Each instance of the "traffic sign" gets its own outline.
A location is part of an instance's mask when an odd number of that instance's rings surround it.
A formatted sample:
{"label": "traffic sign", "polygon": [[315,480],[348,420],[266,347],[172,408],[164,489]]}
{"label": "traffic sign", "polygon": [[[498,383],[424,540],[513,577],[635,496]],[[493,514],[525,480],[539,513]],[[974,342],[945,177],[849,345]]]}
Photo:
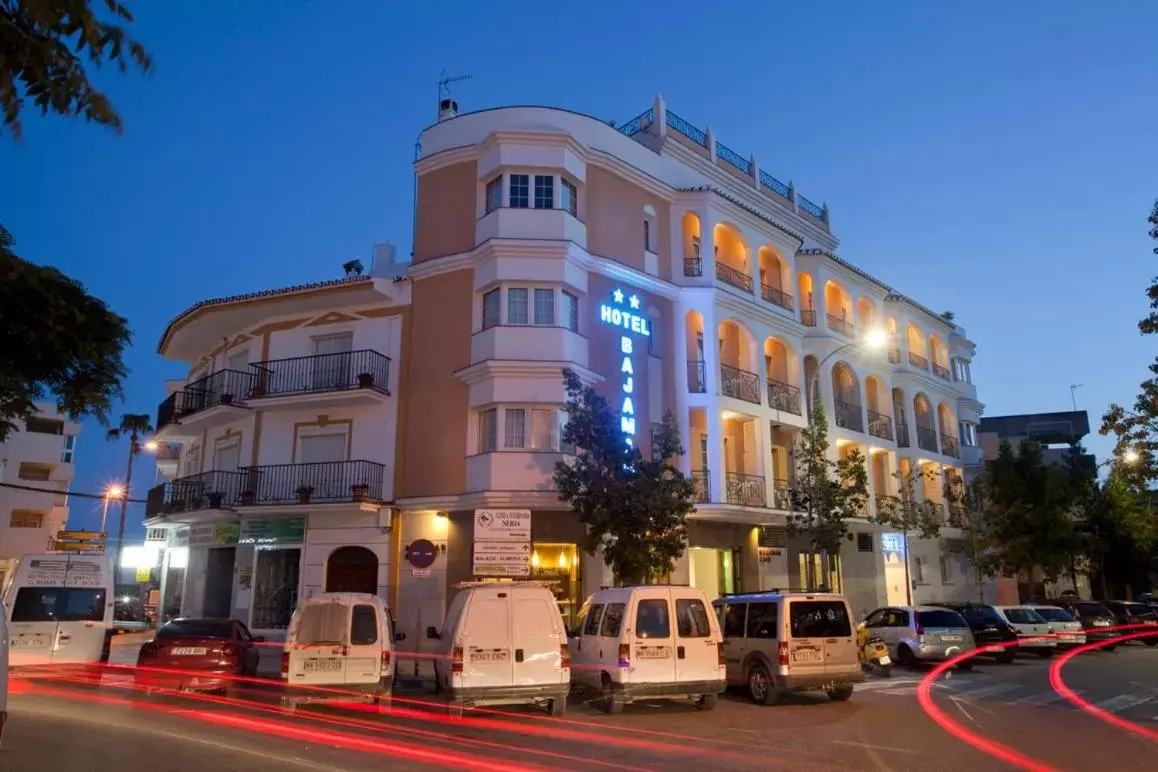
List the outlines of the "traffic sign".
{"label": "traffic sign", "polygon": [[105,541],[106,534],[102,532],[74,531],[63,530],[57,532],[56,537],[57,541]]}
{"label": "traffic sign", "polygon": [[426,539],[418,539],[407,546],[405,556],[407,560],[414,568],[423,569],[430,568],[434,563],[436,559],[438,551],[434,543]]}
{"label": "traffic sign", "polygon": [[104,543],[94,542],[67,542],[55,541],[52,545],[51,549],[58,552],[75,552],[98,553],[103,553],[105,548]]}
{"label": "traffic sign", "polygon": [[529,576],[531,572],[531,546],[528,542],[487,541],[475,541],[473,547],[473,571],[476,576]]}

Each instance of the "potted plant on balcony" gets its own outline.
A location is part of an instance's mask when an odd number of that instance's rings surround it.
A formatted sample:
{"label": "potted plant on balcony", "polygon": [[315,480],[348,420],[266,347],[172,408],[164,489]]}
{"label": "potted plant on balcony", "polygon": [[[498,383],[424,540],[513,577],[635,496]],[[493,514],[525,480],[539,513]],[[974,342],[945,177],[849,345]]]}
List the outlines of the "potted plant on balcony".
{"label": "potted plant on balcony", "polygon": [[374,376],[372,373],[365,372],[358,374],[357,379],[359,388],[366,389],[371,388],[374,383]]}
{"label": "potted plant on balcony", "polygon": [[223,500],[223,493],[216,491],[210,491],[206,493],[209,508],[214,509],[221,508]]}
{"label": "potted plant on balcony", "polygon": [[310,502],[312,494],[314,490],[313,486],[307,485],[303,485],[297,488],[296,492],[298,496],[298,500],[300,504],[307,504]]}
{"label": "potted plant on balcony", "polygon": [[364,483],[357,483],[351,486],[353,501],[358,502],[364,501],[368,498],[369,490],[369,485]]}

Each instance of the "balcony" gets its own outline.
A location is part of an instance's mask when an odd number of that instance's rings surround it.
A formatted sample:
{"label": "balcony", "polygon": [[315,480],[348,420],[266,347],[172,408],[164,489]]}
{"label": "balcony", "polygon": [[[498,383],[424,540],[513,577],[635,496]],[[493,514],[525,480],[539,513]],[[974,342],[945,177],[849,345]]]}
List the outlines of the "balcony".
{"label": "balcony", "polygon": [[941,451],[944,455],[956,458],[960,458],[960,448],[958,438],[953,435],[942,433],[941,440]]}
{"label": "balcony", "polygon": [[764,300],[790,311],[794,309],[793,299],[791,295],[769,285],[761,284],[761,294]]}
{"label": "balcony", "polygon": [[886,414],[879,413],[871,410],[867,410],[868,422],[868,433],[872,436],[891,441],[893,440],[893,424],[892,417]]}
{"label": "balcony", "polygon": [[[203,413],[203,419],[198,419],[196,427],[187,427],[188,431],[198,434],[203,429],[232,419],[236,408],[243,408],[256,383],[256,373],[225,369],[213,373],[188,384],[168,397],[158,408],[156,426],[159,434],[165,428],[186,423],[188,419]],[[226,410],[213,410],[221,406]],[[180,434],[171,432],[175,437]]]}
{"label": "balcony", "polygon": [[901,352],[899,348],[890,348],[888,352],[888,361],[893,364],[901,364],[902,360],[901,356]]}
{"label": "balcony", "polygon": [[908,425],[903,421],[897,422],[896,443],[899,447],[910,447],[910,439]]}
{"label": "balcony", "polygon": [[693,501],[697,503],[707,503],[711,501],[710,492],[710,473],[708,469],[691,470],[691,478],[695,486],[693,494]]}
{"label": "balcony", "polygon": [[792,385],[770,379],[767,381],[768,403],[771,408],[797,415],[803,415],[800,389]]}
{"label": "balcony", "polygon": [[935,429],[918,426],[916,430],[918,447],[923,450],[934,452],[938,452],[937,438]]}
{"label": "balcony", "polygon": [[762,403],[758,386],[759,380],[757,374],[739,369],[728,365],[721,365],[721,395],[752,403],[758,405]]}
{"label": "balcony", "polygon": [[801,318],[801,322],[804,326],[811,327],[817,327],[817,322],[816,311],[813,309],[802,309],[800,312]]}
{"label": "balcony", "polygon": [[390,357],[373,350],[354,351],[262,361],[251,365],[256,377],[248,401],[263,400],[262,409],[272,407],[267,401],[288,402],[299,405],[302,397],[308,397],[310,403],[327,402],[350,402],[354,397],[366,401],[378,401],[389,396]]}
{"label": "balcony", "polygon": [[766,495],[765,478],[762,476],[728,472],[725,474],[726,498],[727,503],[745,506],[762,507],[766,506]]}
{"label": "balcony", "polygon": [[837,400],[835,403],[835,422],[838,427],[858,432],[864,432],[863,415],[861,405],[844,402]]}
{"label": "balcony", "polygon": [[923,370],[928,370],[929,361],[926,358],[918,354],[909,351],[909,361],[911,365]]}
{"label": "balcony", "polygon": [[245,478],[244,488],[239,491],[238,503],[242,506],[255,506],[305,504],[359,503],[363,502],[380,503],[384,500],[385,465],[363,460],[295,464],[267,465],[241,468],[240,472]]}
{"label": "balcony", "polygon": [[702,277],[703,271],[702,259],[698,257],[692,258],[684,258],[683,263],[683,275],[686,277]]}
{"label": "balcony", "polygon": [[792,489],[788,481],[774,480],[772,508],[779,510],[789,511],[793,510],[793,502]]}
{"label": "balcony", "polygon": [[181,478],[155,487],[148,492],[146,500],[146,516],[170,515],[210,509],[231,508],[237,506],[246,477],[242,472],[212,470]]}
{"label": "balcony", "polygon": [[843,335],[850,337],[854,337],[854,328],[853,324],[843,317],[839,317],[829,314],[826,316],[829,329]]}
{"label": "balcony", "polygon": [[725,283],[749,293],[751,293],[753,288],[753,279],[748,274],[719,262],[716,262],[716,278]]}
{"label": "balcony", "polygon": [[706,380],[705,363],[702,361],[688,361],[688,389],[689,393],[706,393]]}
{"label": "balcony", "polygon": [[952,379],[949,369],[937,363],[932,363],[932,371],[934,375],[945,380],[949,381]]}

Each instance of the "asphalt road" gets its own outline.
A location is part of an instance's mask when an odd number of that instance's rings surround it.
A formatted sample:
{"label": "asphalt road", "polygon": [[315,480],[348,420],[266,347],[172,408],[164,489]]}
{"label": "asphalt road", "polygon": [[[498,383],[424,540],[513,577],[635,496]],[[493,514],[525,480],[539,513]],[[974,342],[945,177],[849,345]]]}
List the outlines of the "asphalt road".
{"label": "asphalt road", "polygon": [[[193,696],[144,697],[115,676],[98,688],[55,682],[17,685],[10,702],[11,716],[0,754],[0,771],[92,770],[197,772],[209,768],[226,770],[311,769],[323,772],[438,769],[498,770],[836,770],[1003,770],[1015,767],[975,749],[928,719],[915,698],[915,676],[897,671],[895,678],[871,682],[844,704],[805,694],[768,708],[752,705],[739,695],[728,695],[711,714],[673,703],[634,704],[619,717],[609,717],[576,698],[562,721],[533,710],[472,712],[457,721],[423,692],[400,693],[390,707],[354,706],[311,707],[285,715],[268,693],[247,692],[244,703],[205,702]],[[956,673],[933,691],[935,703],[964,729],[1006,745],[1055,769],[1154,770],[1158,740],[1138,736],[1054,700],[1048,681],[1049,662],[1033,658],[1006,665],[982,663],[971,673]],[[1158,732],[1158,649],[1129,644],[1111,653],[1082,654],[1063,669],[1066,681],[1084,697]]]}

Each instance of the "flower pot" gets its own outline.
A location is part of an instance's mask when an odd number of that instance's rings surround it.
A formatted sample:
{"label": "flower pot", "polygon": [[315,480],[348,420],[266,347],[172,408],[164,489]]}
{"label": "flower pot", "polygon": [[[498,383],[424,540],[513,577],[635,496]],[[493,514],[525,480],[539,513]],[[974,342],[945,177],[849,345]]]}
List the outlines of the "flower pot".
{"label": "flower pot", "polygon": [[298,502],[301,504],[306,504],[310,503],[311,498],[312,494],[312,490],[298,490]]}
{"label": "flower pot", "polygon": [[233,394],[222,394],[220,397],[220,404],[227,406],[232,405],[233,401]]}
{"label": "flower pot", "polygon": [[252,506],[255,502],[255,493],[252,491],[246,491],[241,493],[240,499],[243,506]]}
{"label": "flower pot", "polygon": [[359,388],[371,388],[374,382],[374,378],[373,374],[367,373],[360,373],[357,377]]}
{"label": "flower pot", "polygon": [[364,501],[368,498],[369,486],[365,484],[356,484],[351,487],[354,502],[359,502]]}

